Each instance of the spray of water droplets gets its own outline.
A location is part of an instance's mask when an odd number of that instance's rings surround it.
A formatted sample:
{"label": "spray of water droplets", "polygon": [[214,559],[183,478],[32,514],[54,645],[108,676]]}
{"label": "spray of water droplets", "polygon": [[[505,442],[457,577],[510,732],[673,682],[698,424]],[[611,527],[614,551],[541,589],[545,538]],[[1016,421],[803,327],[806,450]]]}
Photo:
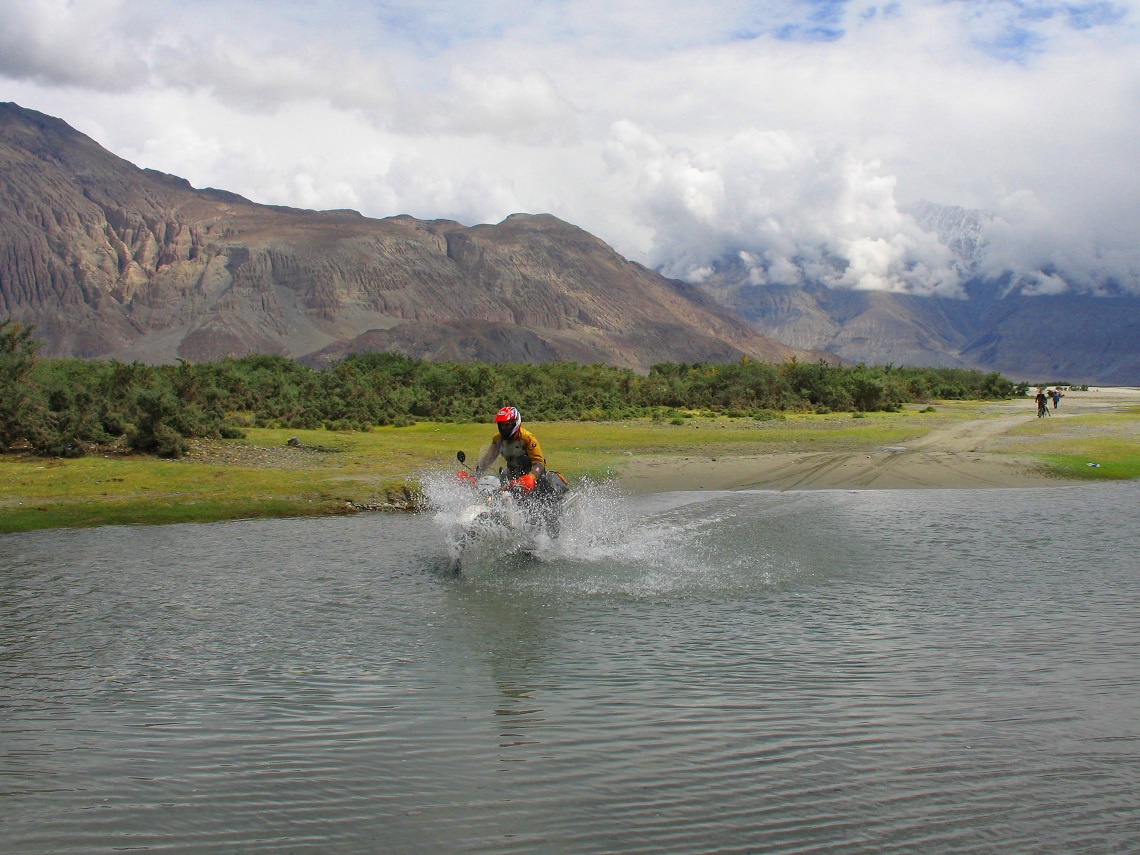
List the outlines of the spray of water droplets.
{"label": "spray of water droplets", "polygon": [[553,586],[587,594],[617,594],[637,597],[683,595],[687,592],[768,587],[797,572],[795,567],[776,566],[760,544],[741,550],[739,544],[751,536],[755,521],[731,499],[692,494],[663,509],[623,494],[613,482],[578,481],[564,507],[559,536],[553,539],[537,527],[487,529],[474,538],[466,536],[458,519],[472,500],[470,489],[456,481],[453,474],[435,473],[421,478],[427,506],[452,566],[471,579],[509,578],[510,585]]}

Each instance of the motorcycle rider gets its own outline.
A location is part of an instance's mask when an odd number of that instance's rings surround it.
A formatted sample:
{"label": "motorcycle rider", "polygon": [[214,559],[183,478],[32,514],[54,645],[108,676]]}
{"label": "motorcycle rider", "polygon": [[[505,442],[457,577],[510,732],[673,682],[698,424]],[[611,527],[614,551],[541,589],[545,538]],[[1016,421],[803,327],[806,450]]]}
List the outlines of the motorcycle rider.
{"label": "motorcycle rider", "polygon": [[475,475],[478,479],[500,454],[506,462],[508,476],[528,493],[542,482],[545,471],[545,460],[536,437],[521,426],[521,415],[516,407],[504,406],[493,418],[499,432],[492,439],[490,447],[486,450],[477,463]]}
{"label": "motorcycle rider", "polygon": [[504,406],[493,418],[498,430],[490,445],[477,462],[474,476],[476,481],[500,454],[506,462],[507,474],[510,480],[508,485],[529,510],[533,519],[540,523],[551,537],[557,537],[560,529],[559,506],[568,489],[565,479],[559,473],[546,471],[546,462],[537,438],[521,426],[521,415],[516,407]]}

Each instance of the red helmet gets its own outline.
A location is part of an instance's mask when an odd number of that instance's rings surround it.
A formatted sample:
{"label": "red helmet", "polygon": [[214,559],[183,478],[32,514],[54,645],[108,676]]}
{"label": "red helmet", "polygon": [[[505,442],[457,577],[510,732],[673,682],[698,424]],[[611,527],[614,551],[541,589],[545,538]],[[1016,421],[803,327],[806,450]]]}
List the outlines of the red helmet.
{"label": "red helmet", "polygon": [[500,434],[504,438],[509,438],[514,435],[521,423],[521,415],[515,407],[511,406],[506,406],[499,410],[494,419]]}

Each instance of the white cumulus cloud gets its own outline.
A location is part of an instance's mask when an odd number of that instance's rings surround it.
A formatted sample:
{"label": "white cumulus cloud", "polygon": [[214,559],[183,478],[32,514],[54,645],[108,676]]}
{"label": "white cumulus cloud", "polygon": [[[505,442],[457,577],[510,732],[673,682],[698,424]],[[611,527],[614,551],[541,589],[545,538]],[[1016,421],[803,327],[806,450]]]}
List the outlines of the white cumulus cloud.
{"label": "white cumulus cloud", "polygon": [[[39,0],[35,3],[5,0],[0,3],[0,75],[12,79],[33,81],[45,87],[65,86],[106,91],[128,91],[148,76],[146,62],[130,39],[125,39],[118,27],[129,11],[123,0],[90,0],[80,3],[69,0]],[[153,19],[146,10],[139,10],[131,31],[145,44],[153,30]]]}
{"label": "white cumulus cloud", "polygon": [[739,259],[756,283],[816,280],[837,287],[954,294],[960,275],[944,249],[905,212],[919,199],[993,212],[984,272],[1009,272],[1040,289],[1140,290],[1140,183],[1132,178],[1140,129],[1140,22],[1137,0],[1077,4],[1048,0],[916,0],[912,2],[760,0],[640,0],[617,4],[603,0],[435,0],[234,2],[230,0],[0,0],[0,98],[60,117],[119,155],[203,185],[227,188],[260,202],[317,207],[359,206],[363,214],[493,221],[517,210],[552,213],[596,233],[629,257],[698,280],[724,257]]}
{"label": "white cumulus cloud", "polygon": [[606,153],[615,179],[628,188],[635,212],[654,231],[649,260],[669,275],[699,280],[717,264],[734,257],[744,262],[753,283],[797,284],[816,280],[835,287],[929,294],[960,295],[960,281],[949,250],[900,210],[894,195],[895,178],[882,174],[880,163],[866,162],[839,148],[821,150],[808,141],[779,132],[746,131],[713,149],[698,151],[666,144],[631,123],[616,124]]}

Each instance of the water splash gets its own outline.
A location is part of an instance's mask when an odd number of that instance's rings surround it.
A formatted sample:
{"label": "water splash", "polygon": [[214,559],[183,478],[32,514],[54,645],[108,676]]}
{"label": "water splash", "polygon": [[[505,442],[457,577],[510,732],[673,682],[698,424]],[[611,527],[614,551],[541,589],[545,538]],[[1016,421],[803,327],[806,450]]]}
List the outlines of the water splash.
{"label": "water splash", "polygon": [[742,552],[729,546],[738,543],[737,535],[726,539],[726,531],[735,531],[744,539],[752,534],[753,522],[730,503],[719,503],[708,494],[679,495],[678,505],[664,510],[653,509],[621,494],[610,485],[603,485],[583,503],[581,527],[564,534],[562,547],[569,564],[561,582],[579,593],[602,595],[619,594],[637,598],[716,593],[770,587],[798,569],[777,563],[769,551],[758,542],[753,549]]}
{"label": "water splash", "polygon": [[526,526],[520,529],[491,528],[475,539],[467,538],[460,518],[472,502],[471,490],[448,472],[428,472],[419,477],[425,500],[425,512],[430,515],[453,565],[462,561],[464,572],[470,573],[497,564],[509,556],[523,556],[534,561],[548,563],[575,559],[588,562],[610,560],[625,548],[631,525],[628,515],[628,502],[611,483],[597,483],[585,478],[578,481],[564,504],[558,537],[552,537],[538,526]]}
{"label": "water splash", "polygon": [[473,494],[469,485],[458,481],[453,472],[428,472],[420,475],[419,479],[425,500],[424,513],[429,513],[446,549],[451,570],[457,570],[461,559],[466,557],[469,563],[481,563],[498,555],[510,554],[526,546],[519,540],[518,533],[505,528],[498,530],[490,528],[474,541],[470,538],[462,520],[465,510],[473,504]]}
{"label": "water splash", "polygon": [[[682,493],[637,498],[624,494],[614,482],[579,479],[563,512],[559,537],[552,538],[538,528],[499,531],[465,542],[458,518],[470,501],[470,492],[449,473],[431,473],[421,478],[428,509],[448,555],[448,568],[482,584],[506,585],[517,591],[597,595],[617,594],[641,599],[671,596],[739,594],[742,590],[770,589],[804,573],[783,549],[778,556],[761,539],[754,503],[741,503],[742,494]],[[751,548],[739,550],[741,540],[751,543]]]}

